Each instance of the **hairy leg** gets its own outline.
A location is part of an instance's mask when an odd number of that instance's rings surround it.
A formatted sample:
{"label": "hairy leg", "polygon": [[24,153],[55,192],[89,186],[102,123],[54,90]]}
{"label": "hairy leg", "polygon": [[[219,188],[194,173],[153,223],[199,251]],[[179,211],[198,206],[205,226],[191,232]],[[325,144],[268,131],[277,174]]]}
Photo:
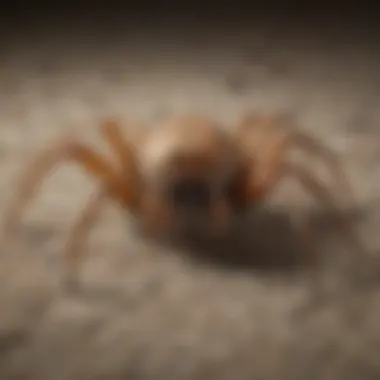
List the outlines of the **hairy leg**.
{"label": "hairy leg", "polygon": [[[114,152],[120,164],[121,175],[129,180],[133,185],[135,192],[134,199],[130,204],[130,212],[137,211],[139,206],[139,196],[141,192],[140,176],[139,175],[135,156],[135,152],[129,141],[124,136],[119,125],[116,121],[110,120],[101,124],[100,131],[103,137],[108,143],[111,148]],[[142,136],[143,132],[139,131]],[[140,140],[142,138],[139,134]]]}
{"label": "hairy leg", "polygon": [[293,131],[288,137],[291,145],[312,154],[317,157],[323,159],[330,170],[332,180],[339,186],[342,197],[343,195],[347,200],[349,205],[354,203],[354,194],[351,185],[348,180],[347,176],[341,165],[337,156],[331,149],[326,147],[314,138],[300,131]]}
{"label": "hairy leg", "polygon": [[16,193],[5,211],[3,231],[4,238],[8,238],[14,234],[19,224],[24,210],[35,196],[40,184],[50,173],[57,165],[61,161],[65,160],[67,153],[67,147],[70,143],[70,138],[66,138],[62,141],[60,141],[42,152],[33,160],[31,164],[28,164],[21,174],[17,188]]}
{"label": "hairy leg", "polygon": [[[300,133],[296,133],[292,135],[280,132],[276,126],[276,118],[264,120],[264,123],[260,118],[252,119],[246,118],[244,123],[241,124],[239,131],[242,144],[245,140],[250,144],[255,145],[255,148],[261,150],[252,152],[253,162],[253,169],[251,175],[247,182],[246,195],[247,199],[254,201],[261,200],[264,196],[268,196],[278,183],[285,175],[289,175],[298,180],[308,191],[332,210],[338,218],[341,228],[352,244],[360,251],[365,252],[367,251],[359,241],[350,223],[348,223],[343,211],[329,192],[321,182],[309,174],[309,171],[296,164],[286,164],[286,154],[297,144],[320,155],[325,157],[332,162],[336,162],[332,159],[333,154],[323,147],[313,139]],[[340,168],[336,164],[336,178],[348,183],[341,190],[347,192],[350,188],[349,184],[344,175],[340,175]],[[253,129],[249,128],[253,125]]]}
{"label": "hairy leg", "polygon": [[15,197],[9,206],[5,213],[4,228],[3,232],[5,237],[9,237],[14,233],[20,222],[20,220],[25,209],[35,196],[40,184],[47,176],[60,162],[67,161],[71,161],[75,162],[101,183],[101,186],[106,187],[114,198],[128,208],[133,200],[133,185],[125,179],[105,161],[105,159],[89,148],[82,144],[76,143],[71,139],[65,139],[65,140],[44,151],[38,155],[22,174]]}
{"label": "hairy leg", "polygon": [[[281,127],[289,123],[288,120],[280,115],[270,116],[266,116],[251,114],[247,114],[239,122],[236,130],[238,138],[242,141],[246,140],[251,146],[253,155],[265,164],[266,152],[270,152],[270,148],[268,151],[268,146],[279,140],[283,139],[287,139],[287,149],[296,148],[323,160],[327,166],[331,174],[332,181],[336,183],[341,193],[341,197],[346,198],[348,206],[354,204],[354,194],[346,174],[341,165],[337,156],[331,149],[326,147],[315,138],[305,133],[293,128],[289,130]],[[266,167],[262,171],[267,172]]]}
{"label": "hairy leg", "polygon": [[283,171],[284,175],[287,175],[295,179],[317,200],[322,202],[334,215],[343,234],[350,244],[350,246],[355,248],[357,252],[361,254],[361,257],[367,257],[371,256],[370,252],[360,238],[357,232],[345,214],[344,210],[340,207],[338,205],[331,193],[327,190],[323,184],[311,175],[308,171],[301,167],[289,164],[284,166]]}
{"label": "hairy leg", "polygon": [[131,146],[127,142],[124,136],[118,123],[112,120],[109,120],[102,123],[100,127],[100,131],[102,136],[108,143],[116,155],[119,161],[122,170],[130,170],[133,166],[135,162],[134,153]]}
{"label": "hairy leg", "polygon": [[241,121],[237,128],[238,136],[242,142],[246,141],[256,150],[252,152],[253,158],[258,161],[248,185],[248,198],[255,200],[268,195],[276,186],[285,173],[297,178],[299,182],[317,198],[325,203],[338,217],[342,229],[353,245],[360,251],[366,251],[355,235],[350,223],[347,223],[347,218],[343,217],[344,213],[339,207],[330,192],[326,190],[322,183],[310,175],[308,171],[297,165],[285,164],[287,153],[294,147],[301,148],[318,156],[324,158],[331,168],[332,176],[341,186],[341,193],[348,194],[353,198],[350,184],[334,153],[311,137],[301,132],[295,131],[289,134],[279,128],[282,121],[282,116],[266,117],[251,115],[246,115]]}
{"label": "hairy leg", "polygon": [[[280,180],[286,176],[292,177],[299,182],[301,186],[319,201],[323,203],[333,213],[344,236],[350,244],[350,248],[354,248],[357,254],[358,260],[364,260],[369,257],[370,253],[361,240],[351,222],[331,194],[322,183],[311,175],[309,171],[297,165],[286,164],[286,155],[288,151],[292,146],[292,140],[287,137],[287,135],[275,133],[272,136],[270,129],[264,130],[256,129],[253,140],[248,141],[249,135],[246,130],[240,137],[243,145],[246,141],[248,149],[251,143],[256,144],[255,146],[258,150],[253,152],[252,157],[252,169],[246,172],[246,179],[242,183],[240,196],[247,206],[250,203],[258,202],[270,194],[273,189],[278,185]],[[312,289],[312,298],[318,299],[320,294],[322,276],[321,259],[315,248],[315,238],[310,224],[298,220],[296,227],[300,234],[301,242],[307,251],[311,271],[310,278],[310,282]],[[248,153],[248,161],[250,161],[250,157]]]}
{"label": "hairy leg", "polygon": [[310,175],[309,171],[298,165],[285,163],[285,156],[288,150],[291,146],[291,141],[286,138],[282,138],[271,144],[267,151],[267,157],[265,161],[265,168],[259,180],[253,172],[253,177],[248,183],[246,192],[246,196],[249,200],[256,201],[269,194],[277,185],[282,178],[286,175],[294,178],[318,200],[323,202],[326,207],[334,213],[341,229],[343,233],[352,246],[363,256],[368,256],[369,252],[359,238],[355,230],[345,214],[343,209],[337,203],[332,195],[319,180]]}
{"label": "hairy leg", "polygon": [[[297,181],[302,187],[306,191],[325,206],[333,215],[342,234],[342,236],[348,243],[348,248],[354,250],[352,258],[352,267],[349,269],[354,271],[349,273],[350,280],[355,279],[359,276],[362,281],[366,281],[367,273],[371,275],[370,271],[365,268],[370,263],[371,253],[362,240],[351,221],[326,187],[306,170],[300,166],[288,164],[277,165],[278,170],[273,178],[272,182],[267,182],[267,185],[275,186],[279,182],[281,178],[290,177]],[[313,310],[330,297],[326,291],[324,285],[323,257],[317,249],[315,232],[309,219],[300,218],[300,215],[291,216],[292,221],[299,238],[301,246],[305,251],[308,265],[308,284],[310,292],[310,298],[308,302],[295,311],[295,318],[301,317]],[[342,294],[344,298],[348,294]],[[364,273],[360,270],[363,269]]]}
{"label": "hairy leg", "polygon": [[94,226],[96,222],[99,218],[102,207],[105,201],[109,196],[108,192],[103,188],[95,193],[88,202],[71,229],[69,234],[67,247],[65,252],[64,259],[66,267],[66,272],[64,278],[64,286],[67,288],[73,288],[77,286],[78,274],[80,266],[84,259],[86,253],[87,253],[85,245],[90,231]]}
{"label": "hairy leg", "polygon": [[[350,220],[345,214],[343,209],[338,205],[333,197],[323,184],[311,175],[308,171],[301,167],[289,164],[283,166],[283,175],[291,177],[297,181],[310,194],[317,200],[323,203],[333,214],[344,238],[348,241],[350,248],[355,250],[349,275],[351,280],[359,275],[364,282],[368,280],[361,275],[371,275],[370,270],[365,269],[370,263],[371,253],[362,240]],[[325,300],[327,295],[322,286],[322,259],[315,248],[315,239],[311,224],[304,221],[295,225],[300,233],[301,241],[304,245],[310,258],[311,269],[310,274],[310,301],[303,305],[300,309],[296,310],[295,317],[300,317],[313,310]],[[342,300],[346,299],[348,294],[341,294]],[[365,272],[360,271],[363,268]]]}

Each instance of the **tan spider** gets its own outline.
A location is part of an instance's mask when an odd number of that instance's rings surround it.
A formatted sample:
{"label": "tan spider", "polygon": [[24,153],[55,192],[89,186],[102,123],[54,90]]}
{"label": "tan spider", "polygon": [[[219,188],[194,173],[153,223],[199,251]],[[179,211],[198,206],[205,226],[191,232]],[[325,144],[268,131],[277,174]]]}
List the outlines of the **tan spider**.
{"label": "tan spider", "polygon": [[223,234],[234,219],[234,213],[247,211],[252,205],[262,202],[285,176],[290,176],[297,180],[308,192],[334,212],[347,239],[361,253],[367,253],[347,218],[324,185],[310,173],[309,169],[287,161],[288,153],[296,146],[324,160],[344,193],[350,192],[350,188],[334,154],[313,138],[298,131],[288,131],[283,128],[281,116],[248,115],[242,118],[234,129],[227,131],[210,119],[199,116],[184,116],[170,119],[155,128],[142,128],[135,137],[124,136],[116,121],[106,121],[101,124],[100,131],[113,150],[119,162],[118,167],[114,167],[101,155],[87,146],[72,139],[62,140],[56,145],[43,152],[28,167],[22,176],[17,195],[6,212],[5,225],[5,234],[12,234],[18,226],[24,209],[32,199],[42,179],[61,161],[70,160],[75,162],[100,183],[99,190],[88,203],[72,229],[66,256],[69,277],[77,278],[80,263],[84,253],[84,243],[104,200],[111,198],[140,221],[151,232],[157,234],[183,228],[199,228],[207,234]]}

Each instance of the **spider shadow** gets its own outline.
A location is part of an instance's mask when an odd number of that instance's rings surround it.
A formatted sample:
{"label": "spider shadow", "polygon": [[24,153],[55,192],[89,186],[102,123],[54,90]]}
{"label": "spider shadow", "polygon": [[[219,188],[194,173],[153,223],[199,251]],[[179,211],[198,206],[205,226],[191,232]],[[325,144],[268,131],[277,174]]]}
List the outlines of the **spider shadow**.
{"label": "spider shadow", "polygon": [[[273,209],[261,209],[238,219],[234,227],[225,235],[217,240],[192,236],[169,242],[170,246],[174,244],[181,247],[180,253],[185,255],[189,259],[201,264],[220,268],[229,271],[252,272],[265,275],[292,275],[305,272],[310,266],[310,258],[302,245],[300,233],[295,226],[287,212]],[[326,212],[314,210],[305,215],[312,229],[314,247],[317,255],[324,261],[324,253],[332,240],[338,240],[344,250],[347,245],[334,217]],[[351,210],[346,215],[348,221],[354,225],[358,224],[365,216],[364,210]]]}

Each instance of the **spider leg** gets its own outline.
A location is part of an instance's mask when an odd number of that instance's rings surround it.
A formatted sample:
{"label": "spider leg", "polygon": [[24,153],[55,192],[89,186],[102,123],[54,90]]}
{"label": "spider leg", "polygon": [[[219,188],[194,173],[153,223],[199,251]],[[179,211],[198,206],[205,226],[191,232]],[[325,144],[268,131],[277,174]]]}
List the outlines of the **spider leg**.
{"label": "spider leg", "polygon": [[101,182],[101,184],[107,188],[112,196],[123,205],[129,208],[134,200],[134,190],[130,181],[122,176],[119,171],[114,169],[104,158],[91,149],[81,144],[73,144],[68,148],[69,159],[77,163],[89,174]]}
{"label": "spider leg", "polygon": [[261,201],[270,194],[282,177],[283,176],[282,169],[282,164],[286,154],[289,149],[289,141],[284,138],[279,138],[276,140],[271,140],[263,141],[262,146],[267,149],[262,149],[260,160],[248,160],[249,164],[253,165],[253,170],[248,167],[248,176],[247,174],[248,182],[246,188],[245,198],[249,201]]}
{"label": "spider leg", "polygon": [[68,243],[64,258],[67,269],[64,279],[64,286],[67,288],[72,289],[77,286],[79,268],[84,259],[84,255],[87,253],[85,249],[85,243],[87,239],[89,231],[93,228],[96,222],[99,218],[100,213],[105,200],[109,197],[109,193],[104,188],[100,188],[91,198],[86,205],[76,222],[71,229],[69,234]]}
{"label": "spider leg", "polygon": [[355,197],[350,183],[345,172],[342,167],[336,154],[329,148],[320,143],[317,139],[300,131],[293,131],[288,137],[289,140],[292,146],[296,147],[323,159],[330,170],[332,178],[340,188],[341,195],[346,197],[350,204],[352,204]]}
{"label": "spider leg", "polygon": [[[111,120],[102,124],[101,131],[103,137],[114,151],[120,163],[124,175],[129,175],[136,191],[136,194],[142,196],[133,205],[133,211],[138,211],[140,220],[143,220],[147,232],[154,234],[158,233],[166,227],[172,222],[170,210],[164,207],[162,201],[157,194],[150,192],[145,192],[141,195],[140,186],[140,179],[133,149],[125,139],[117,122]],[[140,125],[138,130],[134,132],[134,136],[133,141],[142,144],[145,137],[145,125]]]}
{"label": "spider leg", "polygon": [[339,206],[332,195],[320,181],[315,178],[306,170],[300,166],[293,164],[285,164],[283,167],[283,173],[297,180],[303,187],[305,189],[318,200],[322,202],[327,208],[333,212],[343,234],[354,248],[363,256],[366,257],[370,256],[370,252],[359,237],[355,229],[345,214],[343,209]]}
{"label": "spider leg", "polygon": [[[243,195],[243,204],[247,205],[253,202],[257,203],[264,200],[277,186],[284,177],[287,171],[287,164],[284,163],[286,154],[291,147],[290,142],[284,135],[277,138],[265,139],[261,141],[261,148],[260,167],[256,168],[253,164],[253,170],[247,170],[246,178],[246,184],[243,188],[245,189]],[[301,243],[309,255],[307,257],[312,270],[312,278],[319,270],[316,269],[320,266],[319,258],[312,240],[313,236],[310,224],[300,220],[299,215],[297,215],[291,219],[295,222],[295,227],[300,237]]]}
{"label": "spider leg", "polygon": [[35,196],[41,182],[61,161],[73,161],[80,165],[86,171],[95,178],[100,181],[102,185],[108,189],[113,197],[125,206],[129,207],[133,200],[133,191],[131,183],[119,175],[104,158],[91,149],[82,144],[76,143],[69,139],[65,139],[64,141],[41,153],[37,157],[26,169],[22,174],[18,190],[16,196],[9,206],[5,213],[5,220],[3,233],[5,238],[9,237],[14,233],[20,222],[21,217],[24,210]]}
{"label": "spider leg", "polygon": [[[99,216],[103,204],[110,194],[102,187],[88,202],[78,219],[72,228],[69,235],[68,244],[65,256],[67,267],[67,275],[65,279],[65,284],[70,287],[77,285],[79,267],[84,258],[85,253],[85,242],[89,232],[93,227]],[[101,134],[115,153],[120,165],[121,175],[126,176],[133,176],[133,182],[135,186],[138,177],[135,162],[134,153],[130,146],[125,140],[118,123],[113,120],[109,120],[102,123],[100,127]],[[132,212],[134,209],[135,203],[133,201],[130,205]]]}
{"label": "spider leg", "polygon": [[[241,208],[246,208],[251,203],[256,203],[261,201],[271,193],[283,177],[288,176],[298,181],[300,185],[314,197],[332,211],[344,236],[350,244],[350,248],[354,248],[356,253],[354,263],[367,262],[370,252],[361,240],[343,209],[343,205],[339,205],[329,191],[322,182],[312,176],[309,171],[295,164],[286,164],[286,155],[290,148],[298,145],[317,155],[324,157],[335,169],[335,178],[342,186],[341,192],[347,193],[351,186],[343,186],[347,181],[332,153],[326,148],[322,147],[313,139],[300,135],[292,137],[277,128],[278,120],[275,122],[257,117],[247,118],[238,127],[236,131],[239,145],[242,147],[245,159],[243,174],[234,197],[236,204]],[[300,242],[307,252],[307,258],[310,265],[310,288],[312,306],[318,304],[325,296],[322,284],[322,260],[315,247],[315,237],[310,220],[300,220],[299,215],[294,226],[300,237]]]}
{"label": "spider leg", "polygon": [[291,129],[290,131],[280,126],[290,123],[288,118],[281,115],[269,116],[251,113],[248,113],[242,117],[236,128],[236,133],[240,139],[244,138],[248,136],[252,145],[252,149],[260,153],[263,147],[267,145],[269,139],[284,138],[288,140],[288,148],[293,147],[297,148],[322,159],[329,169],[332,179],[340,189],[341,196],[346,198],[351,206],[354,202],[354,192],[345,172],[343,169],[337,156],[332,150],[321,143],[315,138],[299,130]]}
{"label": "spider leg", "polygon": [[100,129],[101,134],[108,143],[113,150],[114,150],[123,170],[128,169],[129,172],[132,165],[135,161],[134,157],[134,153],[130,145],[126,141],[117,122],[113,120],[108,120],[101,124]]}
{"label": "spider leg", "polygon": [[30,201],[35,197],[38,186],[43,179],[49,174],[59,161],[63,160],[66,156],[67,145],[69,140],[65,139],[52,147],[42,152],[35,158],[31,164],[26,167],[20,177],[19,184],[17,191],[16,196],[8,206],[5,212],[4,225],[3,232],[4,238],[8,238],[15,233],[21,219],[22,213]]}
{"label": "spider leg", "polygon": [[283,162],[286,153],[290,147],[291,141],[285,138],[276,143],[268,152],[268,156],[265,162],[265,169],[258,180],[253,173],[253,178],[250,179],[246,188],[244,197],[249,201],[258,201],[269,195],[271,191],[275,188],[281,179],[286,175],[295,179],[318,200],[323,202],[327,206],[329,210],[333,211],[342,232],[351,244],[361,255],[368,256],[369,252],[357,235],[356,232],[348,218],[345,214],[343,209],[339,206],[330,192],[321,182],[315,178],[305,169],[298,165]]}
{"label": "spider leg", "polygon": [[[264,182],[256,183],[246,192],[250,200],[256,200],[266,195],[286,176],[295,180],[310,194],[318,201],[322,202],[333,214],[336,220],[344,238],[348,241],[350,248],[355,250],[354,265],[367,261],[371,254],[358,234],[351,221],[329,191],[322,182],[315,178],[305,169],[298,165],[272,161],[271,170]],[[291,215],[292,222],[299,237],[301,245],[307,254],[307,261],[309,265],[309,278],[308,283],[310,287],[310,299],[306,305],[302,305],[295,313],[303,316],[303,313],[314,309],[323,302],[328,294],[324,292],[323,279],[323,261],[321,256],[317,250],[315,243],[315,236],[311,220],[302,218],[302,221],[299,215]],[[357,271],[355,266],[354,271],[354,276]]]}
{"label": "spider leg", "polygon": [[237,130],[239,139],[243,142],[248,141],[248,147],[257,149],[251,153],[252,161],[248,153],[248,160],[253,166],[253,170],[248,171],[245,198],[249,200],[257,201],[268,195],[276,186],[280,180],[286,174],[290,175],[298,180],[304,188],[311,192],[313,196],[322,201],[335,213],[342,229],[353,245],[360,251],[366,251],[360,243],[355,234],[343,211],[337,204],[331,194],[320,181],[311,176],[308,171],[295,164],[285,164],[285,157],[288,151],[296,145],[315,153],[326,158],[331,164],[335,171],[335,176],[338,180],[347,185],[343,190],[347,191],[350,187],[342,169],[340,168],[334,155],[330,150],[324,147],[313,138],[298,132],[291,135],[279,131],[277,125],[281,119],[277,118],[263,118],[247,115],[238,126]]}
{"label": "spider leg", "polygon": [[[363,269],[364,276],[370,274],[363,264],[368,263],[367,259],[371,258],[371,253],[364,243],[361,239],[350,220],[345,214],[343,209],[336,203],[332,195],[322,183],[311,175],[308,171],[301,167],[293,164],[285,164],[283,167],[283,175],[286,175],[294,179],[317,200],[322,202],[333,213],[344,238],[349,242],[349,248],[354,248],[356,254],[352,263],[353,273],[349,273],[355,277],[362,275],[361,270]],[[296,222],[296,227],[300,233],[301,241],[308,250],[311,265],[310,290],[311,299],[294,312],[295,319],[303,316],[307,313],[312,311],[322,303],[326,301],[326,296],[329,298],[331,294],[324,291],[321,281],[322,261],[313,244],[314,237],[310,221],[305,222],[298,219]],[[340,294],[345,298],[349,294]]]}
{"label": "spider leg", "polygon": [[[118,123],[113,120],[109,120],[101,124],[100,131],[102,135],[116,155],[121,167],[121,175],[124,177],[128,177],[130,182],[132,183],[136,193],[134,201],[130,203],[130,211],[136,211],[139,205],[138,201],[141,184],[136,161],[135,152],[130,143],[125,138]],[[141,141],[144,134],[140,129],[138,137],[139,137],[138,141]]]}

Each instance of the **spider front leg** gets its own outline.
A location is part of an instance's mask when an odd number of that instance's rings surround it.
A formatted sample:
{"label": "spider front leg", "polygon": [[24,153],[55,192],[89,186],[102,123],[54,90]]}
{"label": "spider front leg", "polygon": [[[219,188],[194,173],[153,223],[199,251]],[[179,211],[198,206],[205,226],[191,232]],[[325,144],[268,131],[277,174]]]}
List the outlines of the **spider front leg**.
{"label": "spider front leg", "polygon": [[100,183],[100,189],[95,196],[89,202],[71,231],[64,259],[67,265],[67,274],[66,279],[68,284],[76,281],[77,273],[84,254],[84,243],[90,230],[98,217],[103,203],[108,198],[115,200],[125,208],[132,212],[136,211],[138,206],[139,184],[136,166],[134,160],[133,151],[127,142],[123,140],[119,127],[114,123],[107,122],[101,125],[101,133],[116,154],[120,164],[118,169],[114,169],[103,157],[88,147],[71,139],[66,139],[39,154],[37,158],[27,168],[21,177],[18,193],[6,212],[5,218],[4,235],[9,238],[16,230],[19,224],[24,210],[36,195],[39,185],[58,164],[67,161],[75,162]]}
{"label": "spider front leg", "polygon": [[[73,288],[77,286],[80,265],[84,259],[84,255],[87,253],[85,245],[89,231],[91,230],[98,219],[105,200],[110,196],[109,191],[105,188],[100,188],[89,201],[71,230],[68,241],[67,249],[65,253],[65,259],[67,267],[67,272],[64,281],[65,287]],[[100,130],[103,137],[108,143],[118,160],[120,172],[123,178],[129,178],[130,189],[139,190],[139,177],[132,148],[125,139],[117,122],[111,120],[103,123]],[[139,203],[135,195],[127,205],[130,212],[135,213],[138,209]],[[132,192],[137,194],[137,190]]]}
{"label": "spider front leg", "polygon": [[88,147],[71,139],[66,139],[39,154],[26,169],[22,174],[16,195],[5,212],[3,236],[8,239],[13,236],[19,226],[22,215],[28,205],[35,196],[40,184],[55,167],[60,163],[66,161],[71,161],[76,163],[82,167],[85,171],[100,182],[102,186],[108,189],[110,197],[111,196],[125,207],[133,207],[135,200],[135,190],[132,183],[121,175],[119,171],[115,170],[104,158]]}
{"label": "spider front leg", "polygon": [[43,152],[30,164],[22,174],[15,198],[10,204],[5,213],[4,233],[9,236],[14,234],[20,222],[24,210],[36,195],[39,185],[56,166],[58,163],[69,160],[77,163],[93,176],[107,186],[118,200],[124,203],[130,203],[130,191],[127,185],[114,169],[97,154],[89,148],[81,144],[67,140]]}
{"label": "spider front leg", "polygon": [[[144,189],[144,192],[141,192],[140,174],[137,169],[134,148],[125,139],[117,122],[111,120],[102,124],[101,129],[101,133],[118,158],[123,176],[127,177],[133,183],[136,190],[135,200],[128,209],[137,216],[139,220],[145,222],[144,227],[146,231],[154,234],[168,226],[172,222],[170,212],[158,193],[153,189]],[[145,125],[139,125],[134,131],[133,141],[141,146],[144,142],[147,130]]]}

